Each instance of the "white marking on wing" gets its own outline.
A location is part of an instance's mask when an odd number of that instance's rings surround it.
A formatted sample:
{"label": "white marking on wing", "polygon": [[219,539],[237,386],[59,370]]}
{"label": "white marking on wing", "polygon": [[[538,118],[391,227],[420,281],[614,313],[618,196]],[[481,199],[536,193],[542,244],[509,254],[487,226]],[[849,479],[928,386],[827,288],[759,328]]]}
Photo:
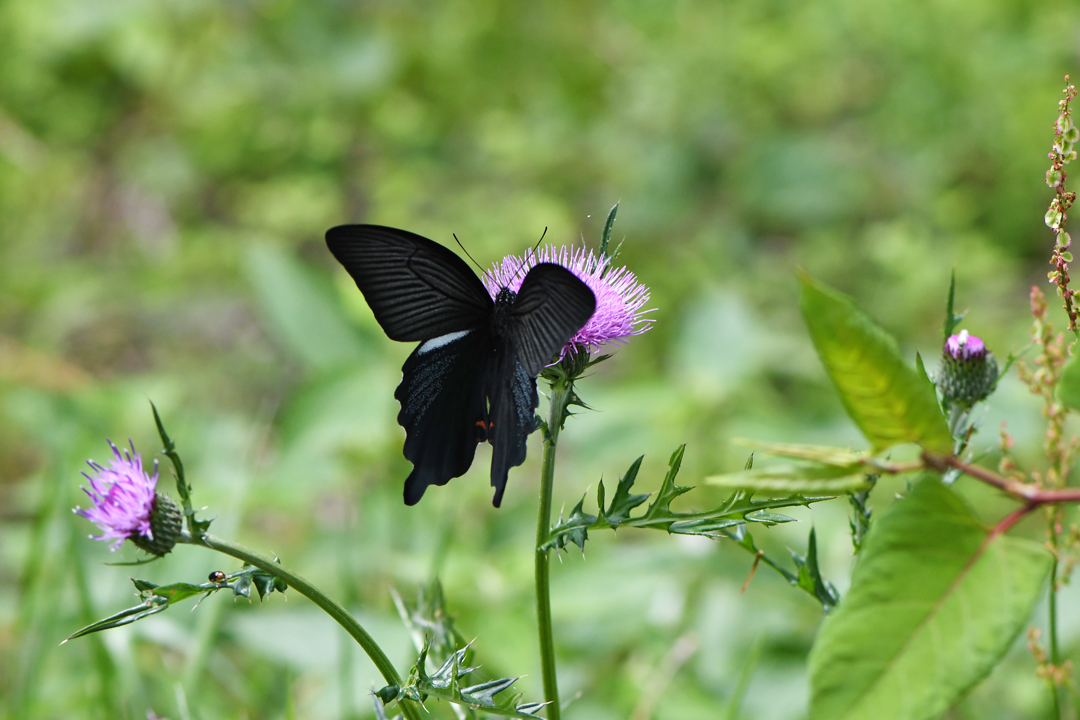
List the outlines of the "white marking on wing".
{"label": "white marking on wing", "polygon": [[465,336],[472,331],[468,330],[454,332],[425,341],[419,348],[417,354],[424,354],[430,351],[440,348]]}

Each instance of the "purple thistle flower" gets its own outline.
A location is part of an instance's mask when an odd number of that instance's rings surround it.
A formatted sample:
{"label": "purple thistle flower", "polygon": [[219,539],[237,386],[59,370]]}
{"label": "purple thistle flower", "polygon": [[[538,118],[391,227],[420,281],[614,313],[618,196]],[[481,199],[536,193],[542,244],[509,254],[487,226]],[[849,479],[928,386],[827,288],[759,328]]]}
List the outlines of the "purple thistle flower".
{"label": "purple thistle flower", "polygon": [[585,283],[596,296],[596,308],[591,318],[570,340],[561,352],[560,358],[582,349],[593,352],[606,342],[622,346],[630,337],[642,334],[650,328],[654,319],[643,316],[652,310],[640,309],[649,301],[650,289],[638,282],[635,275],[624,267],[612,270],[609,257],[598,258],[593,252],[583,248],[545,246],[537,254],[530,250],[525,259],[512,255],[495,264],[482,278],[486,288],[493,298],[503,286],[518,293],[526,272],[538,263],[553,263],[566,268]]}
{"label": "purple thistle flower", "polygon": [[967,330],[962,330],[959,334],[955,334],[949,337],[945,344],[945,351],[955,360],[982,360],[986,354],[986,349],[982,340],[975,336],[970,335]]}
{"label": "purple thistle flower", "polygon": [[131,447],[131,452],[121,451],[109,440],[114,456],[107,468],[89,459],[88,463],[94,474],[82,473],[90,482],[90,489],[82,488],[93,501],[93,507],[86,509],[75,507],[74,513],[91,521],[103,531],[100,536],[90,536],[94,540],[113,541],[110,550],[115,552],[125,539],[146,538],[153,542],[154,536],[151,526],[158,476],[157,461],[152,476],[144,471],[140,455]]}

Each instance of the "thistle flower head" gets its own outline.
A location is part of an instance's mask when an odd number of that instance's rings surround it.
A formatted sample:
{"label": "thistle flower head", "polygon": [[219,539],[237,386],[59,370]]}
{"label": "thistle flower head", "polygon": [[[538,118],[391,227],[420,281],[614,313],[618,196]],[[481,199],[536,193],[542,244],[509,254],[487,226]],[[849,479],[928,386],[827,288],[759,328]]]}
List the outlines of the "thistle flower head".
{"label": "thistle flower head", "polygon": [[92,460],[87,461],[93,472],[83,474],[90,483],[90,488],[82,488],[93,502],[92,507],[85,509],[77,507],[72,511],[97,525],[103,534],[90,538],[111,543],[110,551],[115,551],[125,540],[130,539],[140,548],[160,556],[170,551],[180,533],[180,514],[178,508],[166,497],[157,493],[158,469],[155,461],[153,474],[149,475],[143,468],[141,457],[134,449],[122,451],[109,441],[114,456],[106,467]]}
{"label": "thistle flower head", "polygon": [[641,310],[650,298],[650,289],[638,282],[635,275],[624,267],[612,270],[610,257],[599,257],[583,248],[545,246],[537,253],[529,251],[524,259],[516,256],[508,256],[483,274],[483,282],[493,298],[503,286],[517,293],[528,270],[540,263],[553,263],[568,269],[588,286],[596,298],[596,308],[591,318],[569,341],[562,351],[560,357],[582,350],[591,352],[608,343],[619,345],[624,344],[632,337],[644,333],[651,327],[652,319],[644,316],[651,310]]}
{"label": "thistle flower head", "polygon": [[944,344],[942,352],[942,367],[938,379],[938,385],[946,401],[968,408],[988,396],[995,386],[999,375],[999,368],[994,355],[987,350],[982,340],[964,330],[949,337]]}

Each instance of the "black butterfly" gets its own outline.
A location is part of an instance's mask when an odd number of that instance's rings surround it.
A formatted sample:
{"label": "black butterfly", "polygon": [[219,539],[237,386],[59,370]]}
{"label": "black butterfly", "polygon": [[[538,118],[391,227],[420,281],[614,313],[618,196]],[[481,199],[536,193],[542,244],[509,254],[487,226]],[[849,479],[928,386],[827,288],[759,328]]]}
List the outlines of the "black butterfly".
{"label": "black butterfly", "polygon": [[525,461],[527,436],[535,429],[535,411],[538,405],[536,377],[593,314],[596,300],[591,290],[568,270],[556,264],[539,264],[529,270],[516,294],[504,286],[493,301],[480,279],[456,253],[431,240],[403,230],[373,225],[345,225],[332,228],[326,234],[329,249],[354,279],[388,338],[398,341],[422,341],[402,366],[403,378],[394,395],[402,405],[397,421],[407,430],[403,454],[414,466],[404,486],[405,504],[416,505],[429,485],[443,485],[469,470],[479,441],[492,442],[491,485],[495,488],[494,507],[500,506],[509,469]]}

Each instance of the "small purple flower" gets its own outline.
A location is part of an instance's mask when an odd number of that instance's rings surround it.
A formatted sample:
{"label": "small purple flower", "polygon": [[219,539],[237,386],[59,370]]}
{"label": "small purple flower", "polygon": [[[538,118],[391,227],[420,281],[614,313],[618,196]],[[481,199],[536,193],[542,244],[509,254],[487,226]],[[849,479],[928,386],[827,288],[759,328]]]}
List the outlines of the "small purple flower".
{"label": "small purple flower", "polygon": [[986,357],[986,347],[980,338],[970,335],[967,330],[962,330],[959,334],[955,334],[946,339],[945,350],[954,360],[980,360]]}
{"label": "small purple flower", "polygon": [[650,295],[649,289],[638,281],[635,275],[625,268],[611,269],[609,257],[598,258],[592,251],[581,248],[545,246],[537,254],[530,251],[525,259],[509,255],[483,274],[483,282],[493,298],[503,286],[517,293],[527,271],[538,263],[554,263],[568,269],[591,289],[596,299],[596,308],[591,318],[570,340],[561,352],[561,358],[581,350],[594,351],[607,342],[622,346],[630,337],[642,334],[650,328],[654,319],[643,316],[652,310],[640,309],[648,302]]}
{"label": "small purple flower", "polygon": [[90,489],[82,488],[93,501],[93,507],[86,509],[75,507],[74,513],[91,521],[103,531],[100,536],[90,536],[94,540],[113,541],[110,550],[114,551],[127,539],[154,539],[151,523],[155,503],[158,468],[155,460],[153,476],[149,475],[144,471],[140,455],[131,447],[131,451],[121,451],[109,440],[114,455],[107,468],[91,460],[87,462],[94,474],[82,473],[90,482]]}

